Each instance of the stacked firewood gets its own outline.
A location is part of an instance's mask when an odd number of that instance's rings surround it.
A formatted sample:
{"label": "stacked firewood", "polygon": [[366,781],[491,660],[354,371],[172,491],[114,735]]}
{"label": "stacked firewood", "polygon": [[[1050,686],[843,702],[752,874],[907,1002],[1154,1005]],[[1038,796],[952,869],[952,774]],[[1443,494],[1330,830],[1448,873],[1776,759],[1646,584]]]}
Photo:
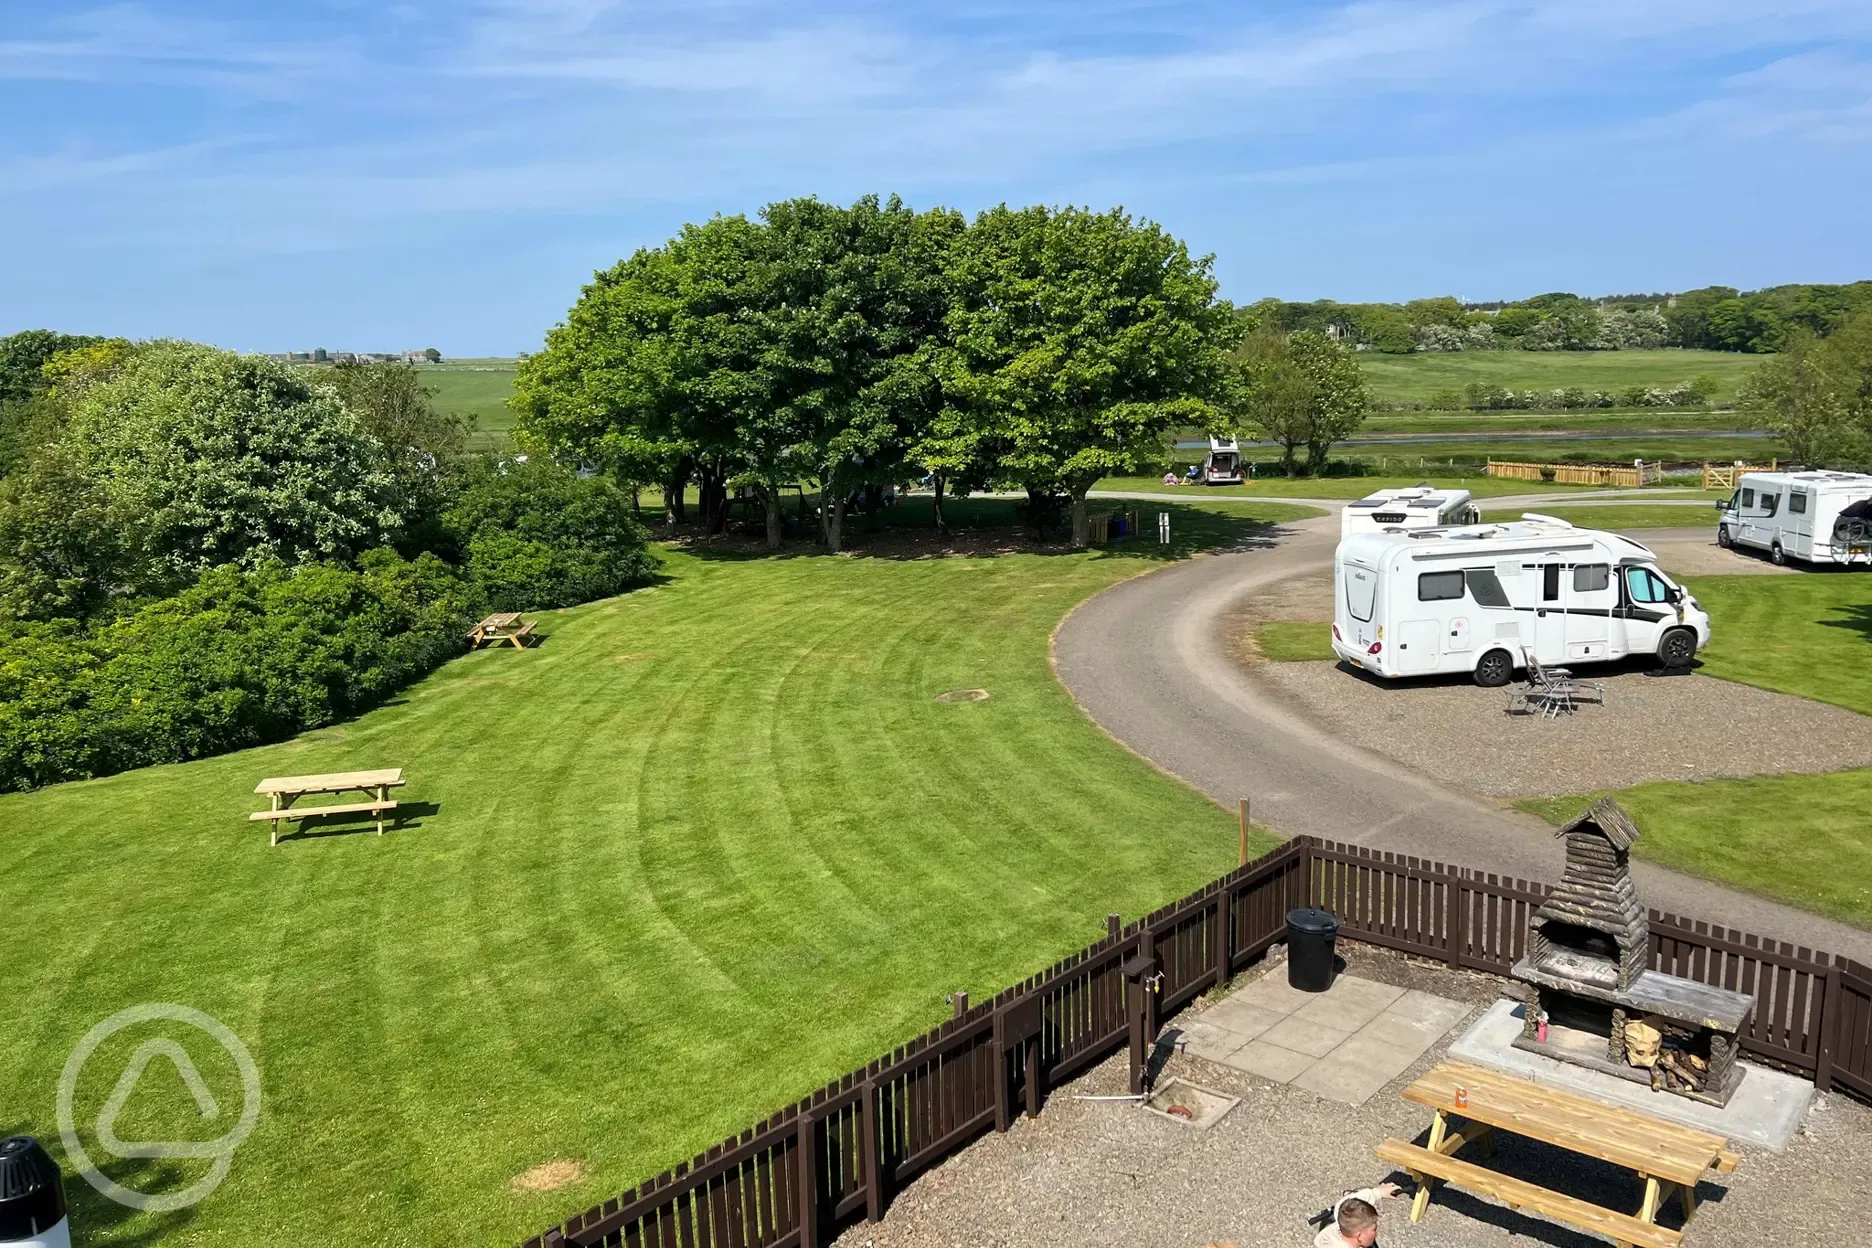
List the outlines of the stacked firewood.
{"label": "stacked firewood", "polygon": [[1684,1049],[1666,1046],[1662,1048],[1650,1072],[1653,1091],[1665,1090],[1699,1092],[1703,1090],[1709,1078],[1709,1060]]}

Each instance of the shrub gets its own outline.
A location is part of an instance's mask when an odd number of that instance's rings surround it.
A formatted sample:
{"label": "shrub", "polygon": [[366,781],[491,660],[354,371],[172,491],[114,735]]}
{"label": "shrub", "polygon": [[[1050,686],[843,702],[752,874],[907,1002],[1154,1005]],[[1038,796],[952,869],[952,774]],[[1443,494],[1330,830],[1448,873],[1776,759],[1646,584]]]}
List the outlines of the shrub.
{"label": "shrub", "polygon": [[443,515],[443,526],[491,610],[522,610],[564,606],[612,595],[649,577],[652,566],[643,529],[630,517],[630,496],[603,478],[583,478],[550,461],[515,458],[479,462],[468,469],[456,500]]}
{"label": "shrub", "polygon": [[477,592],[433,554],[406,561],[388,550],[368,553],[357,570],[326,564],[215,569],[182,593],[153,602],[86,637],[72,623],[22,626],[0,638],[0,791],[212,754],[277,740],[361,711],[424,674],[461,648],[465,628],[480,607]]}

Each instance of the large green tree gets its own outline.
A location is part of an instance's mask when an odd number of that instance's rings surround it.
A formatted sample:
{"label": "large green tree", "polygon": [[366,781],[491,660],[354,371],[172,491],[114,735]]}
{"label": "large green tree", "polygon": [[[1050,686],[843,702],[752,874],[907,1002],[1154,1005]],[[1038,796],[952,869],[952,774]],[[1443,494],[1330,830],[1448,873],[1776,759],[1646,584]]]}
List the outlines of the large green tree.
{"label": "large green tree", "polygon": [[1782,352],[1762,365],[1742,390],[1742,403],[1788,444],[1793,460],[1814,468],[1872,468],[1872,310],[1857,315],[1824,341],[1800,330],[1790,336]]}
{"label": "large green tree", "polygon": [[1226,355],[1238,332],[1230,309],[1218,301],[1209,258],[1193,258],[1184,243],[1150,222],[1135,221],[1127,213],[1000,207],[979,215],[956,248],[955,301],[947,321],[955,344],[950,389],[994,429],[997,473],[1035,493],[1063,494],[1071,500],[1073,543],[1087,542],[1085,494],[1099,478],[1159,459],[1166,436],[1178,426],[1222,427],[1233,370]]}
{"label": "large green tree", "polygon": [[1353,433],[1362,422],[1369,403],[1354,353],[1319,332],[1301,331],[1286,335],[1263,329],[1244,343],[1240,353],[1247,384],[1244,413],[1250,429],[1266,440],[1278,442],[1283,448],[1281,467],[1291,477],[1300,471],[1295,452],[1302,446],[1308,448],[1307,470],[1316,473],[1325,471],[1332,445]]}

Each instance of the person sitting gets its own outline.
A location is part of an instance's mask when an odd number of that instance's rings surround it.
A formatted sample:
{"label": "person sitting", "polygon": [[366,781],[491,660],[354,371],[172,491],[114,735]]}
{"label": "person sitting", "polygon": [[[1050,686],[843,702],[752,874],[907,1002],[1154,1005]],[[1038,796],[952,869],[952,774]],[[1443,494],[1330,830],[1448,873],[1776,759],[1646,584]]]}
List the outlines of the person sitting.
{"label": "person sitting", "polygon": [[1202,474],[1202,469],[1200,465],[1192,464],[1189,468],[1185,478],[1192,484],[1199,480]]}
{"label": "person sitting", "polygon": [[1181,483],[1179,478],[1172,472],[1166,472],[1161,483],[1167,486],[1175,486]]}
{"label": "person sitting", "polygon": [[1326,1225],[1320,1230],[1314,1241],[1315,1248],[1371,1248],[1376,1244],[1379,1222],[1378,1204],[1384,1199],[1399,1195],[1400,1189],[1395,1183],[1385,1183],[1378,1186],[1349,1193],[1341,1198],[1325,1218]]}

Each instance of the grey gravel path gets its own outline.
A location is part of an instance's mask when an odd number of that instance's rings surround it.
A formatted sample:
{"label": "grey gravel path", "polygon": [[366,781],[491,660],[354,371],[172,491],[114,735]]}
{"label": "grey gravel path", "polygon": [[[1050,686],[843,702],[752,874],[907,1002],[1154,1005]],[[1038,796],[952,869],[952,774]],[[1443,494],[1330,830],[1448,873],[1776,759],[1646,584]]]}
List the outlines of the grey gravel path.
{"label": "grey gravel path", "polygon": [[[899,1193],[880,1224],[854,1226],[836,1241],[840,1248],[1190,1248],[1232,1240],[1240,1248],[1303,1247],[1313,1237],[1303,1220],[1348,1189],[1375,1184],[1388,1176],[1372,1151],[1386,1137],[1422,1140],[1429,1112],[1400,1098],[1401,1088],[1444,1056],[1440,1044],[1363,1105],[1355,1108],[1186,1056],[1174,1057],[1165,1071],[1244,1098],[1242,1104],[1204,1133],[1160,1119],[1123,1103],[1076,1101],[1073,1094],[1121,1094],[1127,1069],[1122,1054],[1052,1095],[1038,1119],[1022,1120],[1005,1135],[985,1137]],[[1746,1149],[1738,1171],[1704,1187],[1689,1243],[1707,1247],[1828,1243],[1864,1223],[1863,1195],[1872,1185],[1872,1110],[1836,1095],[1823,1097],[1785,1154]],[[1386,1203],[1380,1242],[1393,1248],[1498,1248],[1517,1243],[1549,1248],[1603,1248],[1605,1242],[1441,1186],[1423,1223],[1409,1224],[1405,1199]],[[1637,1209],[1642,1193],[1634,1175],[1530,1141],[1504,1136],[1491,1166],[1611,1207]],[[1500,982],[1413,963],[1393,972],[1411,986],[1472,1003],[1476,1013],[1494,999]],[[1380,962],[1403,960],[1375,951],[1352,956],[1358,974],[1381,979]],[[1675,1205],[1660,1221],[1676,1225]]]}
{"label": "grey gravel path", "polygon": [[[1181,562],[1119,584],[1085,601],[1063,621],[1055,633],[1054,660],[1059,677],[1091,718],[1115,738],[1228,807],[1249,796],[1257,819],[1288,835],[1306,833],[1532,879],[1556,878],[1562,861],[1549,827],[1530,816],[1503,810],[1319,728],[1249,678],[1229,658],[1231,612],[1245,598],[1327,565],[1338,536],[1336,515],[1285,524],[1272,545]],[[1643,863],[1635,874],[1644,900],[1657,907],[1872,962],[1872,933]]]}

